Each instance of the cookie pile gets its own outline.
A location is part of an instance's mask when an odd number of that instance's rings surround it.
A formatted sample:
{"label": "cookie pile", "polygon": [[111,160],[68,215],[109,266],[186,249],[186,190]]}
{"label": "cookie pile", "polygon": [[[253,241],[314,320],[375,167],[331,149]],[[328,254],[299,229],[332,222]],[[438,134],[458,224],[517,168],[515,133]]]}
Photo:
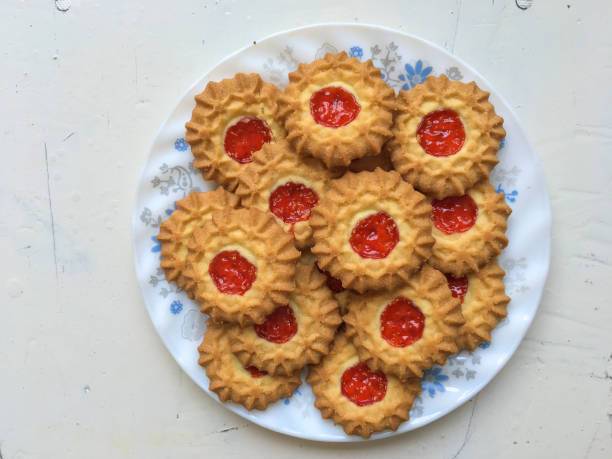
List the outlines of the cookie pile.
{"label": "cookie pile", "polygon": [[491,337],[491,331],[505,315],[509,298],[504,294],[503,271],[495,260],[507,243],[505,232],[510,209],[487,181],[505,132],[487,94],[475,85],[431,76],[422,84],[396,95],[372,64],[339,53],[299,66],[282,92],[256,74],[238,74],[230,79],[209,83],[197,99],[185,136],[204,178],[221,186],[212,192],[194,192],[176,203],[176,211],[160,226],[161,265],[169,281],[174,281],[210,318],[199,352],[212,389],[222,400],[261,410],[296,390],[305,367],[321,415],[341,425],[347,433],[368,437],[374,432],[396,428],[408,418],[411,405],[419,393],[424,371],[463,349],[471,350]]}

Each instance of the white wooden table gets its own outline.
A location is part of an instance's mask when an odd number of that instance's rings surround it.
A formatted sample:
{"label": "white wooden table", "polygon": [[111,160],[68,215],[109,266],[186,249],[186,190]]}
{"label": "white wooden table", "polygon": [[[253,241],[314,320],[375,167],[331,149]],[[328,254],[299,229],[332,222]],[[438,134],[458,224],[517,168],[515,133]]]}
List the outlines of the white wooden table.
{"label": "white wooden table", "polygon": [[[176,1],[4,0],[0,22],[0,158],[0,251],[2,255],[0,289],[0,458],[225,458],[276,457],[565,458],[612,458],[612,81],[612,5],[605,0],[341,1]],[[406,31],[442,45],[476,67],[512,103],[544,164],[554,212],[552,267],[542,305],[529,334],[508,366],[473,401],[424,429],[381,442],[353,445],[324,445],[283,437],[248,423],[213,402],[186,377],[164,348],[143,307],[133,270],[130,225],[137,180],[155,132],[186,88],[227,54],[273,32],[322,21],[353,21],[379,24]]]}

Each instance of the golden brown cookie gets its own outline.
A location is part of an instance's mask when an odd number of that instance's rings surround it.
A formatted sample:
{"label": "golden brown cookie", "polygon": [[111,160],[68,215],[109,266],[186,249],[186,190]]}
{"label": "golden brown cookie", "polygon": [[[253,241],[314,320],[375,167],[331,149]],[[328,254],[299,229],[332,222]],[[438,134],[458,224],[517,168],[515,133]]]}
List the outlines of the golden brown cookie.
{"label": "golden brown cookie", "polygon": [[290,297],[288,304],[276,308],[262,324],[241,328],[235,325],[230,332],[232,350],[244,366],[255,366],[271,374],[288,375],[293,374],[308,364],[317,364],[328,352],[337,329],[342,321],[337,303],[326,285],[326,277],[315,268],[313,256],[305,255],[298,263],[295,276],[296,288]]}
{"label": "golden brown cookie", "polygon": [[457,340],[464,321],[461,312],[459,301],[451,295],[445,276],[426,264],[419,273],[412,277],[407,285],[392,291],[354,296],[344,320],[347,325],[347,336],[352,339],[361,360],[367,363],[373,370],[379,370],[402,379],[414,377],[422,377],[424,371],[434,364],[444,364],[448,355],[458,352]]}
{"label": "golden brown cookie", "polygon": [[240,183],[236,191],[240,197],[244,206],[257,208],[264,211],[270,211],[284,228],[295,237],[297,248],[304,248],[312,245],[312,232],[309,222],[311,211],[319,202],[320,196],[324,193],[330,173],[319,161],[313,158],[299,158],[290,148],[287,142],[281,141],[265,145],[259,153],[254,157],[254,161],[246,166],[240,177]]}
{"label": "golden brown cookie", "polygon": [[459,337],[460,348],[472,351],[481,343],[491,341],[491,332],[507,314],[507,308],[510,298],[506,295],[503,280],[505,273],[495,259],[477,272],[461,277],[456,277],[446,274],[448,283],[452,296],[460,300],[465,323],[462,327]]}
{"label": "golden brown cookie", "polygon": [[289,397],[301,383],[299,372],[289,376],[274,376],[254,367],[244,367],[231,351],[228,333],[229,325],[217,324],[208,320],[208,325],[202,342],[199,348],[200,357],[199,364],[204,367],[209,379],[209,389],[215,392],[222,402],[231,401],[242,405],[248,410],[256,409],[262,410],[279,399]]}
{"label": "golden brown cookie", "polygon": [[441,200],[432,200],[432,214],[433,228],[432,232],[435,242],[429,263],[441,271],[458,277],[476,271],[498,255],[507,245],[508,241],[505,235],[507,220],[511,212],[502,193],[496,193],[493,187],[487,181],[483,181],[467,191],[466,195],[455,197],[448,197]]}
{"label": "golden brown cookie", "polygon": [[347,434],[360,436],[367,438],[373,433],[387,429],[396,430],[400,424],[408,419],[411,406],[421,390],[420,380],[416,379],[402,382],[397,378],[379,371],[372,371],[358,356],[357,351],[350,341],[343,334],[339,334],[330,353],[317,366],[311,367],[307,380],[311,384],[315,399],[315,405],[321,412],[323,418],[327,419],[331,418],[337,424],[341,425]]}
{"label": "golden brown cookie", "polygon": [[311,249],[317,258],[318,266],[340,280],[343,286],[361,292],[371,289],[390,289],[408,281],[410,277],[430,255],[433,242],[431,231],[430,206],[424,196],[413,189],[411,185],[403,181],[398,173],[393,171],[387,172],[378,169],[372,172],[347,173],[339,179],[330,181],[329,189],[313,212],[310,221],[314,234],[315,246]]}
{"label": "golden brown cookie", "polygon": [[192,192],[184,198],[176,202],[176,208],[172,215],[160,225],[158,239],[161,244],[161,260],[160,264],[164,271],[167,279],[176,283],[192,299],[194,294],[193,290],[195,286],[183,273],[186,267],[188,249],[187,244],[194,230],[210,223],[212,212],[228,208],[237,208],[239,204],[238,197],[226,191],[222,187],[213,191],[203,192]]}
{"label": "golden brown cookie", "polygon": [[191,120],[186,124],[186,139],[195,158],[194,166],[201,170],[205,179],[215,181],[230,191],[234,190],[237,185],[237,178],[244,166],[249,163],[265,143],[282,139],[285,135],[283,127],[276,122],[278,90],[274,85],[264,82],[258,74],[252,73],[248,74],[238,73],[234,77],[217,82],[209,82],[203,91],[195,97],[196,105],[193,111]]}
{"label": "golden brown cookie", "polygon": [[473,82],[467,83],[452,81],[443,75],[438,77],[429,77],[425,82],[407,91],[401,91],[398,97],[398,110],[393,129],[394,139],[388,144],[395,169],[418,190],[437,199],[463,194],[476,183],[487,179],[496,162],[500,142],[504,137],[503,119],[496,114],[493,105],[488,101],[489,93],[482,90]]}
{"label": "golden brown cookie", "polygon": [[188,266],[184,274],[195,282],[195,298],[200,304],[202,311],[208,314],[216,321],[236,322],[245,325],[252,323],[260,323],[279,305],[287,304],[289,297],[295,286],[294,280],[295,266],[300,253],[295,249],[293,239],[280,227],[271,214],[252,208],[250,209],[228,209],[212,213],[212,223],[194,231],[193,236],[189,243]]}
{"label": "golden brown cookie", "polygon": [[307,154],[320,159],[329,167],[346,166],[354,159],[369,155],[378,155],[384,142],[391,137],[392,118],[395,105],[395,96],[393,91],[382,79],[379,71],[370,60],[362,62],[355,58],[350,58],[343,52],[338,54],[327,54],[323,59],[319,59],[307,64],[300,64],[297,70],[289,74],[289,84],[279,99],[279,117],[283,120],[287,133],[287,139],[299,154]]}

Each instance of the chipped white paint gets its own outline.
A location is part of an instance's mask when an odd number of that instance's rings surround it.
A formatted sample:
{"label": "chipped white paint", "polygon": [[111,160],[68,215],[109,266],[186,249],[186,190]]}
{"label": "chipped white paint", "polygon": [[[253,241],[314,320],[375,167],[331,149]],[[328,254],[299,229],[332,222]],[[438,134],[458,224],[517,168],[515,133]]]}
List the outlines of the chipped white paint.
{"label": "chipped white paint", "polygon": [[526,10],[531,7],[534,1],[535,0],[515,0],[515,3],[518,8],[524,10]]}
{"label": "chipped white paint", "polygon": [[[612,37],[608,31],[612,8],[606,0],[533,1],[527,10],[519,9],[514,0],[483,2],[462,1],[448,0],[425,2],[349,0],[294,2],[282,7],[262,2],[186,0],[179,2],[152,0],[145,3],[74,1],[68,13],[57,10],[54,2],[17,2],[0,20],[2,75],[0,86],[0,132],[3,166],[0,170],[0,249],[3,253],[0,334],[0,451],[3,458],[210,457],[286,457],[555,458],[611,458],[612,454],[612,320],[610,281],[612,274],[612,155],[612,91]],[[154,133],[185,89],[223,56],[270,33],[318,21],[373,22],[411,32],[451,49],[482,72],[514,106],[546,168],[554,215],[552,270],[540,311],[527,339],[506,368],[473,402],[427,428],[383,442],[355,446],[329,447],[282,437],[245,423],[210,400],[183,375],[161,345],[142,306],[132,270],[129,223],[136,182]],[[190,334],[200,326],[194,322],[184,332]],[[53,256],[53,226],[57,247]],[[93,388],[85,397],[83,387]]]}
{"label": "chipped white paint", "polygon": [[69,11],[72,5],[71,4],[71,0],[55,0],[55,5],[58,11],[65,12]]}

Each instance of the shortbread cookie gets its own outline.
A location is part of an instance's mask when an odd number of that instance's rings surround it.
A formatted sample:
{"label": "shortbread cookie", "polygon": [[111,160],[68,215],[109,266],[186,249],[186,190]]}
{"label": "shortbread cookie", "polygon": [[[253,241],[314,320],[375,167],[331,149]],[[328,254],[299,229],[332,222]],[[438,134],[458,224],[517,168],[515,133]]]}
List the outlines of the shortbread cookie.
{"label": "shortbread cookie", "polygon": [[317,364],[328,353],[338,327],[342,321],[337,303],[326,285],[326,277],[315,268],[314,257],[308,255],[303,257],[297,265],[295,279],[297,288],[291,295],[287,305],[279,306],[270,314],[262,324],[243,328],[234,325],[231,332],[232,350],[245,366],[254,366],[271,374],[288,375],[293,374],[308,364]]}
{"label": "shortbread cookie", "polygon": [[483,181],[471,189],[463,196],[445,198],[441,200],[432,199],[432,207],[433,235],[435,242],[429,263],[441,271],[458,277],[476,271],[498,255],[508,243],[505,233],[507,226],[507,219],[511,212],[502,193],[496,193],[493,187],[487,181]]}
{"label": "shortbread cookie", "polygon": [[219,324],[209,321],[203,340],[199,348],[200,357],[199,364],[204,367],[209,380],[209,389],[215,392],[222,402],[231,401],[242,405],[248,410],[256,409],[263,410],[269,405],[283,398],[290,397],[301,383],[299,372],[288,376],[277,376],[271,375],[260,369],[250,366],[243,366],[230,349],[230,342],[228,334],[229,325]]}
{"label": "shortbread cookie", "polygon": [[277,306],[287,304],[291,293],[295,287],[294,281],[295,265],[299,255],[290,236],[286,234],[271,214],[255,209],[227,209],[213,213],[211,223],[196,230],[189,244],[188,265],[185,276],[195,281],[195,298],[200,304],[202,311],[208,314],[216,321],[236,322],[245,325],[252,323],[261,323]]}
{"label": "shortbread cookie", "polygon": [[289,74],[289,84],[279,99],[279,117],[283,120],[287,133],[287,139],[299,154],[307,154],[320,159],[329,167],[346,166],[354,159],[369,155],[378,155],[384,142],[391,137],[392,118],[395,105],[395,93],[382,79],[379,71],[370,60],[363,62],[355,58],[349,58],[344,51],[338,54],[327,54],[323,59],[319,59],[307,64],[300,64],[297,70]]}
{"label": "shortbread cookie", "polygon": [[312,245],[312,230],[309,223],[311,211],[318,203],[321,196],[325,190],[330,173],[319,161],[313,158],[299,158],[290,148],[287,142],[281,141],[265,145],[259,153],[254,157],[254,161],[246,166],[240,177],[240,183],[236,191],[245,207],[255,207],[265,211],[270,211],[284,228],[295,237],[297,248],[304,248]]}
{"label": "shortbread cookie", "polygon": [[396,430],[400,424],[408,419],[411,406],[421,390],[420,380],[414,379],[404,382],[393,376],[369,369],[365,362],[360,361],[356,349],[343,333],[336,337],[333,348],[319,365],[312,367],[307,379],[315,396],[315,405],[321,412],[323,418],[332,419],[337,424],[341,425],[347,434],[368,437],[373,433],[387,429]]}
{"label": "shortbread cookie", "polygon": [[418,190],[437,199],[463,194],[476,183],[487,179],[496,162],[500,142],[504,137],[503,119],[496,115],[493,105],[488,101],[489,93],[482,90],[473,82],[467,83],[452,81],[443,75],[438,77],[429,77],[425,82],[407,91],[401,91],[398,97],[398,111],[393,128],[394,138],[389,144],[392,161],[397,171]]}
{"label": "shortbread cookie", "polygon": [[426,264],[421,271],[410,279],[408,284],[393,291],[354,296],[344,320],[347,325],[347,336],[352,339],[361,360],[367,363],[373,370],[379,370],[402,379],[414,377],[422,377],[424,371],[436,363],[443,364],[448,355],[458,352],[457,340],[464,321],[458,299],[452,297],[444,275]]}
{"label": "shortbread cookie", "polygon": [[491,332],[507,314],[507,308],[510,298],[506,295],[503,280],[505,273],[498,263],[494,260],[476,272],[463,277],[457,277],[447,274],[447,280],[452,296],[460,300],[465,323],[462,327],[459,337],[460,348],[472,351],[481,343],[491,341]]}
{"label": "shortbread cookie", "polygon": [[215,181],[230,191],[234,190],[238,183],[237,178],[244,166],[249,163],[265,143],[282,139],[285,135],[283,127],[276,122],[278,90],[274,85],[264,82],[258,74],[237,73],[233,78],[208,83],[204,91],[196,96],[196,106],[193,111],[191,120],[186,124],[186,139],[195,158],[194,167],[201,169],[205,179]]}
{"label": "shortbread cookie", "polygon": [[386,172],[378,169],[372,172],[347,173],[339,179],[330,181],[329,190],[314,210],[310,220],[314,233],[315,246],[311,249],[317,258],[318,266],[340,280],[343,286],[362,292],[369,289],[393,288],[407,281],[412,273],[430,256],[433,243],[431,232],[430,206],[424,196],[413,189],[411,185],[403,181],[397,171]]}
{"label": "shortbread cookie", "polygon": [[239,204],[238,197],[226,191],[222,187],[213,191],[203,192],[193,192],[184,198],[176,202],[176,208],[169,218],[160,225],[159,232],[157,237],[161,244],[161,260],[160,264],[165,273],[167,280],[176,283],[189,297],[193,298],[194,283],[188,278],[183,275],[187,260],[187,244],[194,230],[209,223],[213,212],[227,208],[237,208]]}

